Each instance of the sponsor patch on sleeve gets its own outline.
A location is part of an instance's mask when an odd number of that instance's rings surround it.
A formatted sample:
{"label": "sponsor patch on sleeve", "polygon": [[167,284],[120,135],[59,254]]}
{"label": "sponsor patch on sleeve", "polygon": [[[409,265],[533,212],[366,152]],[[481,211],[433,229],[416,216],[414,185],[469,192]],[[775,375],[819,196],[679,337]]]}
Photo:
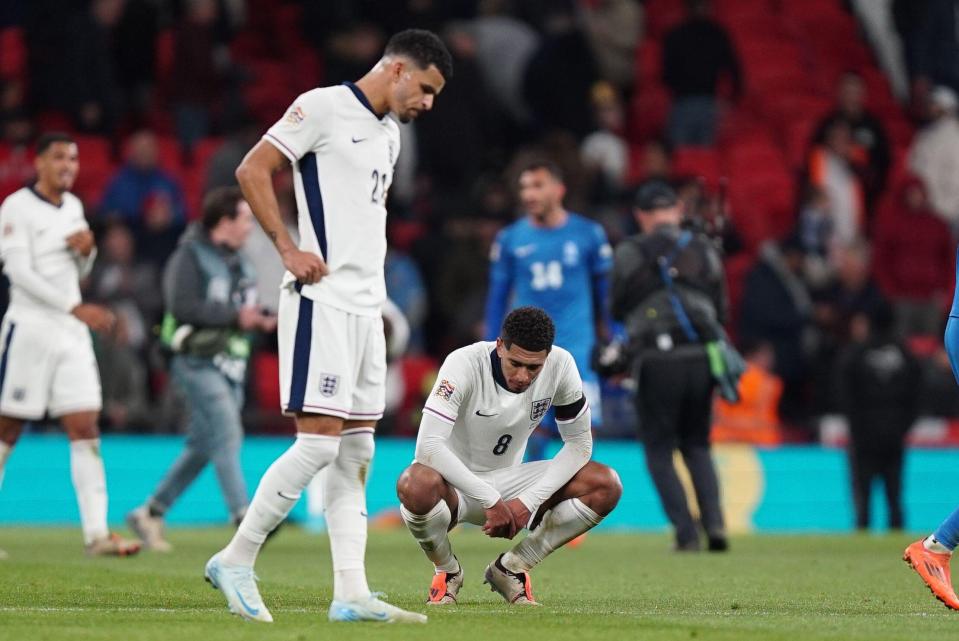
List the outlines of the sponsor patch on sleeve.
{"label": "sponsor patch on sleeve", "polygon": [[452,396],[455,391],[455,384],[444,378],[438,385],[434,394],[446,401],[450,401]]}

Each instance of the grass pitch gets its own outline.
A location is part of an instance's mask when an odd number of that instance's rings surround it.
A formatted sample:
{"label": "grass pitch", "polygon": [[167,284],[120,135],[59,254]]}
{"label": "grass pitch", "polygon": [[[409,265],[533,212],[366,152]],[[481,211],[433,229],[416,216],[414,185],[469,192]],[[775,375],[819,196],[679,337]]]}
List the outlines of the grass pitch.
{"label": "grass pitch", "polygon": [[288,527],[269,543],[258,565],[262,594],[275,619],[272,625],[247,623],[228,614],[223,597],[201,580],[204,561],[230,538],[230,530],[174,530],[169,537],[177,549],[170,556],[147,553],[132,559],[86,559],[82,554],[78,529],[0,529],[0,548],[7,550],[11,559],[0,562],[0,641],[87,640],[125,641],[187,639],[206,641],[352,639],[554,640],[781,639],[904,640],[950,638],[959,628],[959,616],[940,605],[899,558],[910,538],[899,536],[791,537],[771,536],[733,538],[731,552],[723,555],[669,553],[666,535],[592,534],[579,549],[558,551],[534,571],[534,588],[543,608],[509,608],[481,582],[484,567],[505,545],[485,538],[476,530],[454,532],[454,547],[467,572],[459,606],[429,609],[424,604],[431,568],[411,537],[402,530],[371,533],[368,554],[369,577],[374,589],[385,591],[394,604],[430,614],[428,626],[327,623],[326,611],[331,595],[331,571],[326,537]]}

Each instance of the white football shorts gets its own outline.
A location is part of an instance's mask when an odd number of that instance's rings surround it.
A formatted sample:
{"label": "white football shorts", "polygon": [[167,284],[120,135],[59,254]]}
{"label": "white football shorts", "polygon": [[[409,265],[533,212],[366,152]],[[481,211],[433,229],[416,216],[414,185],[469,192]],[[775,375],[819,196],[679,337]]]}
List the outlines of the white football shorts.
{"label": "white football shorts", "polygon": [[100,377],[89,330],[82,322],[71,317],[53,317],[41,314],[11,310],[4,316],[0,329],[0,415],[27,420],[40,420],[46,415],[55,418],[74,413],[100,410],[102,405]]}
{"label": "white football shorts", "polygon": [[[551,461],[547,460],[540,460],[487,472],[477,472],[476,476],[489,484],[499,492],[505,502],[517,497],[521,493],[538,483],[545,473]],[[457,514],[457,522],[464,522],[482,526],[486,521],[485,509],[481,503],[462,494],[459,490],[454,488],[459,502]]]}
{"label": "white football shorts", "polygon": [[280,293],[278,327],[279,365],[281,408],[284,413],[291,415],[300,413],[328,415],[351,420],[377,420],[382,417],[385,405],[386,347],[382,317],[356,315],[305,297],[285,286]]}

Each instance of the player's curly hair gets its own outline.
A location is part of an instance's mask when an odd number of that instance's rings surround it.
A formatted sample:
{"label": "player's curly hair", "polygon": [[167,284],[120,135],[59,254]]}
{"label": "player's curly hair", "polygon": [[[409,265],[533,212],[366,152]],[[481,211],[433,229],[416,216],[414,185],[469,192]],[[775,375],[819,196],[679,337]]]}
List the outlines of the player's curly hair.
{"label": "player's curly hair", "polygon": [[501,338],[508,349],[514,344],[525,350],[532,352],[547,351],[551,350],[555,336],[555,326],[548,314],[542,309],[531,306],[517,308],[509,313],[504,321],[501,333]]}
{"label": "player's curly hair", "polygon": [[446,81],[451,80],[453,73],[452,57],[443,41],[431,31],[420,29],[408,29],[394,34],[389,40],[385,49],[385,55],[401,55],[409,57],[422,69],[427,69],[430,65],[434,65]]}

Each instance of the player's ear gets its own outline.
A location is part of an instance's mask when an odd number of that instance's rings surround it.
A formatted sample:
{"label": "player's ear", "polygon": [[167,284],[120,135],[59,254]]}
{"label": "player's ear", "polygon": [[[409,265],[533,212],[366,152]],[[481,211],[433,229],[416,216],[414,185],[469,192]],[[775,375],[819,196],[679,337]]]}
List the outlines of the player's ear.
{"label": "player's ear", "polygon": [[399,82],[399,81],[406,69],[406,62],[401,58],[395,57],[390,60],[389,67],[389,77],[394,82]]}

